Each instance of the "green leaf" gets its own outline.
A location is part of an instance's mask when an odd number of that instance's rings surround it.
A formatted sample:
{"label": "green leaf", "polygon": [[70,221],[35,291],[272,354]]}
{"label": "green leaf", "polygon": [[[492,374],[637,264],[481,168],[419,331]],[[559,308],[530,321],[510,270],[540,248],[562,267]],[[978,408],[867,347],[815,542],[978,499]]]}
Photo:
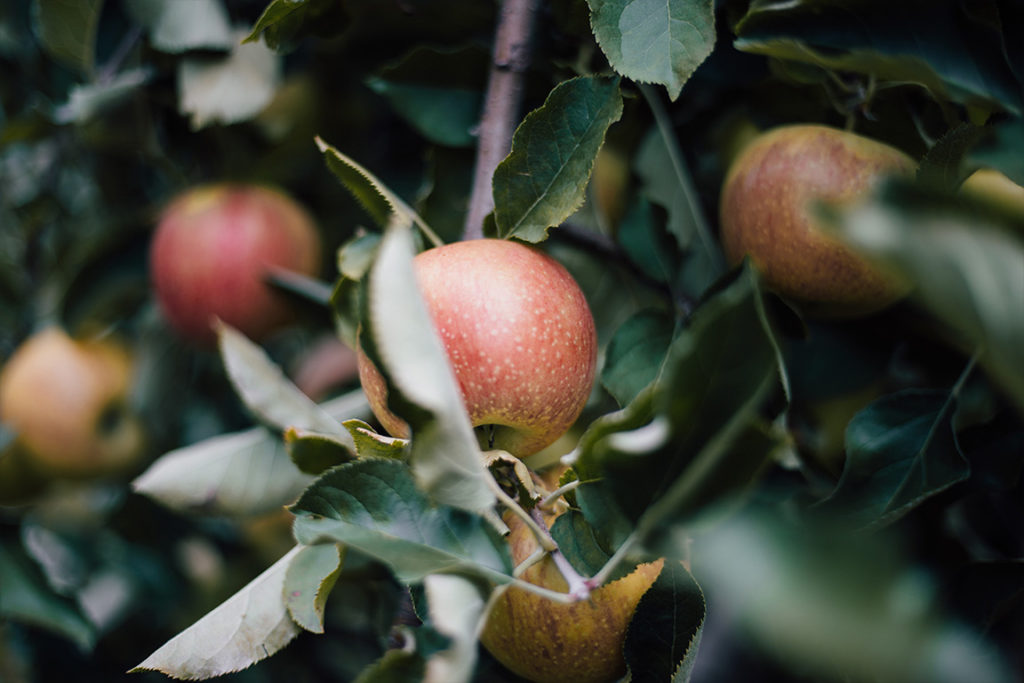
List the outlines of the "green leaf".
{"label": "green leaf", "polygon": [[348,23],[341,4],[335,0],[273,0],[265,8],[246,38],[244,42],[256,42],[262,35],[270,48],[281,52],[290,51],[306,34],[327,35],[341,31]]}
{"label": "green leaf", "polygon": [[107,109],[121,102],[145,84],[149,82],[153,74],[150,68],[137,68],[124,71],[108,81],[85,85],[77,85],[71,88],[67,102],[55,108],[53,115],[54,121],[60,124],[65,124],[74,122],[83,123],[93,118]]}
{"label": "green leaf", "polygon": [[624,654],[630,674],[630,680],[634,683],[671,681],[675,683],[685,683],[690,680],[702,633],[706,610],[704,595],[693,576],[679,563],[667,561],[655,582],[641,598],[630,622],[624,645]]}
{"label": "green leaf", "polygon": [[194,50],[208,50],[229,51],[236,45],[237,37],[232,30],[228,14],[221,0],[191,0],[184,2],[177,0],[125,0],[126,8],[133,17],[147,28],[151,45],[159,51],[176,54]]}
{"label": "green leaf", "polygon": [[1018,114],[1024,105],[1020,83],[1005,59],[1005,45],[1019,40],[1015,25],[1000,26],[995,32],[983,13],[963,12],[959,2],[934,2],[930,0],[906,0],[897,4],[880,0],[761,0],[751,3],[749,11],[736,27],[738,49],[779,58],[811,63],[834,71],[852,71],[871,75],[882,79],[920,84],[938,96],[985,107],[995,105]]}
{"label": "green leaf", "polygon": [[282,77],[281,59],[267,47],[259,43],[235,44],[230,53],[223,57],[191,56],[182,59],[178,66],[179,112],[189,115],[193,131],[215,123],[231,124],[252,119],[270,103],[276,93]]}
{"label": "green leaf", "polygon": [[413,223],[429,238],[436,244],[441,244],[431,228],[395,193],[388,188],[369,171],[350,158],[317,137],[316,142],[329,169],[369,214],[379,227],[387,228],[392,221],[392,216]]}
{"label": "green leaf", "polygon": [[662,523],[681,524],[730,500],[746,488],[762,469],[778,438],[761,427],[756,410],[777,381],[779,362],[774,339],[761,304],[759,288],[752,271],[746,266],[737,277],[695,311],[690,326],[679,332],[670,347],[660,376],[624,409],[595,420],[580,439],[575,467],[582,484],[575,494],[587,518],[603,532],[606,523],[620,529],[623,519],[642,524],[642,535],[653,534]]}
{"label": "green leaf", "polygon": [[686,193],[681,190],[681,184],[668,146],[671,142],[666,140],[655,126],[645,137],[640,146],[633,164],[634,171],[641,180],[642,193],[647,199],[664,208],[667,213],[667,230],[675,238],[678,248],[684,250],[692,248],[697,235],[697,227],[694,217],[696,211],[703,211],[702,207],[694,207],[690,205]]}
{"label": "green leaf", "polygon": [[481,454],[444,346],[437,333],[418,287],[412,265],[414,255],[413,234],[410,226],[395,224],[386,233],[364,287],[365,296],[363,322],[364,347],[388,382],[389,408],[409,423],[412,436],[410,458],[417,480],[431,498],[438,502],[477,512],[489,509],[495,502]]}
{"label": "green leaf", "polygon": [[1017,184],[1024,184],[1024,156],[1016,152],[1024,146],[1024,119],[1017,117],[986,127],[989,134],[977,147],[972,150],[968,158],[969,163],[976,166],[992,167],[1002,172]]}
{"label": "green leaf", "polygon": [[[550,529],[551,533],[563,555],[582,576],[593,576],[611,559],[611,554],[603,545],[604,539],[600,538],[593,527],[579,510],[570,509],[556,518]],[[613,581],[633,571],[634,567],[626,563],[621,563],[617,572],[608,577],[605,583]]]}
{"label": "green leaf", "polygon": [[434,574],[424,578],[424,590],[426,595],[430,625],[439,633],[448,638],[450,646],[433,654],[427,659],[425,683],[447,683],[468,682],[472,679],[477,659],[478,647],[478,637],[485,615],[485,595],[479,585],[462,576],[439,574]]}
{"label": "green leaf", "polygon": [[683,86],[697,68],[711,53],[715,43],[714,0],[588,0],[591,12],[591,24],[594,35],[612,67],[619,73],[634,81],[664,85],[673,101],[677,98]]}
{"label": "green leaf", "polygon": [[648,385],[656,378],[672,340],[675,325],[673,320],[662,311],[646,310],[638,313],[628,320],[615,333],[607,348],[601,379],[603,385],[622,407],[627,405]]}
{"label": "green leaf", "polygon": [[905,390],[879,399],[853,417],[846,429],[846,460],[842,475],[833,493],[815,509],[825,513],[837,514],[857,526],[877,526],[894,521],[925,501],[968,477],[971,468],[958,445],[953,425],[955,402],[946,391]]}
{"label": "green leaf", "polygon": [[389,66],[367,80],[367,84],[373,91],[386,98],[396,112],[430,142],[451,147],[470,147],[475,145],[476,137],[473,130],[479,122],[483,95],[482,90],[487,81],[487,70],[491,55],[476,47],[453,50],[442,50],[418,46],[396,63]]}
{"label": "green leaf", "polygon": [[343,567],[345,554],[345,547],[337,544],[321,544],[312,546],[302,546],[287,567],[283,588],[284,601],[289,614],[294,622],[305,630],[315,633],[324,633],[323,619],[326,601]]}
{"label": "green leaf", "polygon": [[273,433],[261,427],[245,431],[222,435],[171,451],[161,456],[142,474],[133,481],[132,487],[135,492],[148,496],[175,510],[211,514],[243,516],[264,514],[294,501],[314,478],[299,471],[292,462],[282,441]]}
{"label": "green leaf", "polygon": [[[354,455],[354,446],[346,429],[333,417],[298,389],[266,354],[262,348],[225,323],[219,322],[217,328],[219,349],[224,366],[233,387],[245,404],[260,420],[282,431],[290,427],[296,427],[332,436],[345,445]],[[361,408],[361,402],[357,399],[351,401],[353,410]]]}
{"label": "green leaf", "polygon": [[91,651],[96,639],[96,630],[73,602],[56,594],[47,584],[45,578],[17,544],[0,540],[0,620],[9,620],[33,625],[60,635],[74,642],[82,652]]}
{"label": "green leaf", "polygon": [[953,191],[958,188],[968,172],[964,162],[969,151],[983,136],[985,128],[969,123],[961,123],[950,130],[933,145],[921,160],[917,172],[917,179],[921,183],[941,191]]}
{"label": "green leaf", "polygon": [[404,459],[408,451],[408,440],[378,434],[365,422],[358,420],[348,420],[343,423],[355,442],[357,455],[362,458],[370,457],[400,459]]}
{"label": "green leaf", "polygon": [[339,337],[352,349],[358,345],[358,332],[360,321],[360,290],[361,280],[372,264],[381,238],[380,233],[359,234],[341,246],[337,254],[337,267],[341,275],[330,298],[330,304]]}
{"label": "green leaf", "polygon": [[404,650],[390,649],[376,662],[361,673],[354,683],[409,683],[413,681],[422,681],[425,674],[425,662],[422,656],[415,652],[408,652]]}
{"label": "green leaf", "polygon": [[318,475],[329,468],[349,461],[354,457],[356,450],[349,440],[341,440],[335,435],[324,434],[289,426],[284,432],[284,442],[291,460],[304,473]]}
{"label": "green leaf", "polygon": [[203,680],[242,670],[280,650],[299,634],[300,629],[291,618],[285,603],[284,586],[289,567],[303,549],[298,545],[230,598],[159,648],[130,672],[158,671],[178,679]]}
{"label": "green leaf", "polygon": [[968,354],[980,351],[980,360],[990,376],[1007,394],[1020,410],[1024,413],[1024,316],[1020,315],[1020,303],[1024,297],[1024,240],[1014,227],[993,222],[992,217],[973,209],[971,205],[948,196],[899,183],[892,183],[885,186],[874,200],[847,211],[829,213],[845,239],[906,277],[915,285],[913,296],[917,302],[956,333]]}
{"label": "green leaf", "polygon": [[651,202],[645,197],[636,197],[623,217],[616,234],[616,240],[621,248],[634,264],[653,280],[663,284],[671,284],[677,276],[681,260],[678,245],[665,229],[664,221],[660,220]]}
{"label": "green leaf", "polygon": [[571,79],[556,86],[540,108],[529,113],[514,134],[511,153],[496,168],[493,179],[494,211],[498,237],[514,237],[535,243],[545,240],[548,229],[563,222],[584,202],[586,186],[596,157],[604,141],[606,131],[622,114],[622,102],[618,79],[588,76]]}
{"label": "green leaf", "polygon": [[414,583],[433,573],[457,573],[477,576],[501,583],[511,581],[511,568],[506,546],[483,518],[456,508],[435,505],[417,486],[410,467],[396,460],[361,459],[330,470],[314,483],[290,509],[296,514],[295,533],[300,542],[310,544],[327,541],[344,543],[387,564],[401,583]]}
{"label": "green leaf", "polygon": [[34,27],[45,50],[57,61],[83,74],[90,75],[94,69],[96,42],[100,17],[104,0],[34,0],[32,4]]}

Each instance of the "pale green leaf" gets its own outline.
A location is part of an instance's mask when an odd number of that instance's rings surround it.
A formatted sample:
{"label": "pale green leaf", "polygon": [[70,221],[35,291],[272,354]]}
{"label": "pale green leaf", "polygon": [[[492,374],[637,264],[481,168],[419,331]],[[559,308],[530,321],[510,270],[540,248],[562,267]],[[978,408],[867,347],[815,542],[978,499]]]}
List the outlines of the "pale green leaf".
{"label": "pale green leaf", "polygon": [[261,427],[245,431],[218,436],[168,452],[159,458],[132,483],[133,490],[157,500],[175,510],[208,514],[224,514],[234,516],[260,515],[275,510],[295,500],[314,478],[299,471],[292,462],[283,443],[276,435]]}
{"label": "pale green leaf", "polygon": [[57,61],[84,74],[91,74],[94,68],[96,41],[103,0],[33,0],[32,8],[35,29],[45,50]]}
{"label": "pale green leaf", "polygon": [[125,0],[126,8],[149,32],[149,41],[155,49],[169,53],[181,53],[191,50],[230,50],[238,41],[238,37],[232,30],[228,14],[221,0]]}
{"label": "pale green leaf", "polygon": [[673,101],[677,98],[683,86],[698,67],[711,53],[715,43],[714,0],[588,0],[591,12],[591,25],[596,39],[614,69],[624,76],[638,82],[664,85]]}
{"label": "pale green leaf", "polygon": [[427,662],[424,683],[463,683],[472,680],[478,652],[478,636],[484,616],[485,600],[478,585],[463,577],[454,575],[435,574],[425,577],[424,584],[431,625],[440,633],[449,638],[451,644],[448,648],[432,655]]}
{"label": "pale green leaf", "polygon": [[358,457],[371,457],[403,459],[407,452],[409,440],[379,434],[372,429],[370,425],[360,420],[347,420],[342,424],[350,433],[355,443]]}
{"label": "pale green leaf", "polygon": [[302,546],[286,570],[283,592],[285,603],[292,619],[305,630],[315,633],[324,633],[323,619],[326,601],[343,567],[345,552],[345,547],[337,544],[321,544],[310,546]]}
{"label": "pale green leaf", "polygon": [[303,548],[297,546],[230,598],[163,645],[131,671],[135,672],[148,670],[159,671],[175,678],[203,680],[242,670],[278,651],[298,635],[300,629],[290,616],[284,600],[285,578],[290,565]]}
{"label": "pale green leaf", "polygon": [[498,237],[514,237],[533,243],[545,240],[549,228],[560,224],[582,205],[594,161],[603,143],[607,129],[622,116],[622,102],[618,79],[588,76],[568,80],[555,87],[541,107],[527,115],[514,134],[511,153],[496,168],[493,179],[494,216]]}
{"label": "pale green leaf", "polygon": [[371,350],[388,380],[391,401],[402,400],[408,409],[401,416],[411,424],[411,462],[418,481],[434,500],[477,512],[490,508],[495,500],[471,424],[464,407],[460,391],[443,344],[435,328],[418,287],[412,265],[414,255],[413,234],[410,226],[395,224],[386,232],[368,278],[363,322],[372,344]]}
{"label": "pale green leaf", "polygon": [[192,129],[199,129],[214,123],[230,124],[251,119],[259,113],[270,103],[277,91],[282,75],[281,58],[262,43],[235,44],[230,53],[223,57],[210,57],[188,56],[178,63],[179,111],[190,116]]}

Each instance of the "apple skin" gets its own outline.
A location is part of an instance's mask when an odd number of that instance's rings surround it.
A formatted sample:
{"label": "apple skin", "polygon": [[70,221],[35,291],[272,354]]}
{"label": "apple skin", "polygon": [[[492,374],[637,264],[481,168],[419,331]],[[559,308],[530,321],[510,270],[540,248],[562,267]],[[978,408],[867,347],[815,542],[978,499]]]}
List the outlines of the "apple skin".
{"label": "apple skin", "polygon": [[166,318],[180,335],[200,347],[210,348],[216,344],[216,334],[210,324],[218,317],[253,340],[261,340],[293,319],[295,310],[286,299],[265,283],[266,268],[276,266],[310,276],[318,275],[321,263],[321,242],[314,221],[300,205],[278,190],[257,185],[210,184],[192,188],[174,198],[161,214],[150,249],[150,270],[157,299]]}
{"label": "apple skin", "polygon": [[128,400],[134,373],[134,361],[129,349],[110,339],[90,341],[73,339],[58,327],[48,327],[32,335],[21,344],[0,371],[0,419],[17,434],[10,454],[12,465],[20,458],[19,468],[29,467],[34,473],[50,478],[84,479],[127,471],[138,464],[145,452],[145,434],[141,421],[129,407]]}
{"label": "apple skin", "polygon": [[1004,213],[1017,219],[1018,224],[1024,224],[1024,188],[999,171],[988,168],[983,168],[975,171],[961,184],[960,193],[978,200]]}
{"label": "apple skin", "polygon": [[813,214],[815,202],[850,203],[865,195],[879,179],[889,174],[911,176],[917,167],[913,159],[898,149],[861,136],[821,125],[786,125],[759,135],[742,150],[726,174],[720,202],[721,242],[727,259],[736,265],[748,254],[769,288],[802,304],[805,310],[813,315],[847,317],[875,312],[900,299],[907,291],[905,284],[826,232]]}
{"label": "apple skin", "polygon": [[[480,638],[484,647],[511,672],[537,683],[572,681],[576,683],[598,683],[616,680],[626,673],[623,646],[627,628],[640,599],[658,577],[664,562],[660,559],[654,562],[641,564],[630,574],[591,591],[590,599],[568,604],[559,603],[515,587],[508,588],[497,600],[489,613]],[[519,565],[535,551],[538,545],[531,531],[518,517],[506,515],[505,520],[511,530],[507,538],[515,565]],[[561,592],[567,591],[567,584],[551,557],[547,557],[523,571],[520,578],[530,583]],[[544,515],[549,527],[557,517],[553,515]]]}
{"label": "apple skin", "polygon": [[[583,293],[566,269],[554,259],[535,248],[507,240],[480,239],[453,243],[417,254],[413,261],[414,271],[428,310],[446,350],[473,426],[494,425],[493,442],[484,445],[524,457],[543,449],[568,430],[581,413],[593,385],[596,368],[597,338],[593,318]],[[392,436],[409,437],[408,424],[388,410],[386,382],[364,352],[358,349],[359,376],[373,413]]]}

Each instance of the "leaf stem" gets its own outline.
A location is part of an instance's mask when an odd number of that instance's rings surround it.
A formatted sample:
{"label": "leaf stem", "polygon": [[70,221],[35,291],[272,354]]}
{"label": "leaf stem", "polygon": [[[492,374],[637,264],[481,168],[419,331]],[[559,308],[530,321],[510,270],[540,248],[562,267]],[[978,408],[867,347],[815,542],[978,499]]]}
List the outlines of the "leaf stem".
{"label": "leaf stem", "polygon": [[567,493],[572,491],[579,487],[581,483],[579,480],[575,480],[558,488],[543,498],[538,504],[539,507],[544,508],[548,508],[553,505],[563,496]]}
{"label": "leaf stem", "polygon": [[488,485],[500,503],[524,522],[531,531],[543,550],[550,552],[558,548],[542,523],[538,524],[515,500],[505,492],[492,476],[485,476]]}
{"label": "leaf stem", "polygon": [[699,238],[708,255],[716,275],[721,273],[724,269],[721,255],[715,246],[710,227],[700,207],[695,187],[684,160],[679,150],[679,145],[666,110],[655,89],[645,84],[637,84],[652,112],[657,127],[664,141],[681,189],[686,199]]}
{"label": "leaf stem", "polygon": [[529,65],[534,21],[541,0],[503,0],[496,32],[491,67],[481,120],[478,127],[478,145],[472,190],[463,231],[463,240],[483,237],[483,219],[494,209],[491,181],[495,168],[509,152],[523,95],[523,76]]}

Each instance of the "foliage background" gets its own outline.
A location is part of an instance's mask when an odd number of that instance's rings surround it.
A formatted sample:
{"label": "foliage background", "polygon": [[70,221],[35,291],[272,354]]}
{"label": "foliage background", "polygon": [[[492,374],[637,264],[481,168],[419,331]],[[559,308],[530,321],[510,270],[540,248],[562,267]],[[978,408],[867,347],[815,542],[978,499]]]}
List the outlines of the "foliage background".
{"label": "foliage background", "polygon": [[[859,679],[873,676],[930,680],[1012,680],[1020,671],[1021,503],[1024,269],[1020,216],[960,201],[953,191],[975,166],[993,166],[1020,183],[1024,62],[1019,40],[1024,14],[1013,1],[652,2],[650,12],[695,28],[676,45],[653,43],[666,63],[640,57],[614,28],[628,11],[649,10],[646,3],[558,0],[540,11],[522,113],[539,108],[556,86],[577,75],[621,74],[622,116],[609,129],[582,206],[544,245],[570,266],[593,303],[604,352],[603,384],[580,425],[626,406],[636,424],[603,424],[591,435],[594,457],[583,465],[623,483],[581,494],[580,506],[590,513],[638,495],[625,515],[634,524],[657,494],[655,484],[689,472],[684,436],[647,449],[640,468],[600,449],[601,440],[661,413],[675,425],[693,417],[671,401],[694,390],[687,352],[758,337],[768,316],[776,338],[757,347],[766,364],[782,359],[786,385],[761,388],[756,370],[733,374],[755,396],[759,426],[740,443],[770,462],[739,504],[735,482],[719,481],[695,510],[682,504],[656,525],[660,534],[697,533],[692,568],[709,606],[693,681]],[[317,217],[327,242],[323,281],[339,279],[334,250],[374,227],[374,217],[337,181],[314,135],[370,171],[449,241],[459,238],[472,177],[474,132],[486,82],[498,6],[491,2],[332,0],[188,0],[35,0],[0,5],[0,358],[6,358],[31,330],[56,321],[81,334],[112,327],[132,339],[145,363],[135,399],[152,431],[151,461],[176,448],[272,421],[240,396],[220,355],[188,349],[166,332],[148,289],[147,246],[159,208],[175,193],[196,183],[229,179],[271,183],[287,189]],[[0,678],[13,681],[114,680],[263,571],[293,545],[288,524],[251,504],[245,515],[182,514],[118,480],[77,487],[45,505],[0,513]],[[715,243],[718,193],[728,161],[752,130],[798,121],[844,126],[899,147],[922,162],[917,186],[890,186],[863,212],[836,216],[837,227],[914,276],[920,296],[866,320],[821,321],[770,295],[748,294],[746,273],[723,274]],[[392,624],[401,617],[401,590],[390,573],[376,562],[349,559],[325,611],[325,635],[303,634],[281,652],[227,680],[354,680],[388,649]],[[337,322],[324,307],[305,303],[301,323],[266,343],[270,358],[291,372]],[[715,426],[748,405],[722,389],[705,416]],[[716,321],[740,320],[742,336],[695,325],[695,310]],[[514,680],[481,652],[478,680]],[[641,394],[673,353],[679,362],[648,399]],[[729,358],[762,358],[740,343]],[[880,224],[890,240],[880,245],[867,239]],[[223,486],[246,479],[241,466],[222,480]],[[1010,241],[987,242],[990,224]],[[89,612],[88,604],[115,605],[110,613]],[[340,396],[355,388],[351,378],[333,389]]]}

